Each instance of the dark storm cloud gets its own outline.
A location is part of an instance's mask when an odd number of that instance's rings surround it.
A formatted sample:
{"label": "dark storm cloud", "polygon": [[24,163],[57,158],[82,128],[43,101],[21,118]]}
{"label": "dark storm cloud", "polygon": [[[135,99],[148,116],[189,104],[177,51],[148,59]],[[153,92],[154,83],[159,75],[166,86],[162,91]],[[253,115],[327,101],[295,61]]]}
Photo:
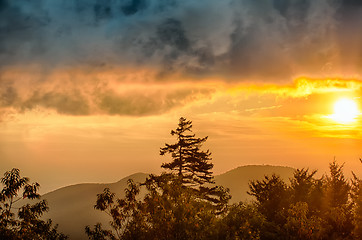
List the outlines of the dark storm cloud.
{"label": "dark storm cloud", "polygon": [[[337,4],[332,4],[332,1],[308,1],[304,0],[286,1],[277,0],[273,1],[243,1],[237,2],[235,8],[240,10],[235,20],[236,29],[232,34],[232,45],[229,52],[229,65],[231,72],[256,78],[266,78],[275,77],[283,79],[298,74],[319,74],[325,65],[334,60],[337,49],[337,39],[335,36],[335,29],[336,23],[334,18]],[[248,9],[242,7],[248,5]]]}
{"label": "dark storm cloud", "polygon": [[[304,73],[312,74],[322,70],[327,65],[331,65],[338,70],[344,66],[338,54],[350,48],[344,44],[351,36],[339,36],[339,32],[350,25],[346,19],[351,17],[349,13],[356,14],[360,12],[361,5],[360,1],[350,0],[262,0],[258,1],[250,0],[201,1],[181,0],[81,0],[56,1],[48,0],[36,1],[14,0],[0,0],[0,60],[2,66],[7,65],[39,62],[49,67],[79,64],[85,65],[90,64],[107,65],[111,64],[148,65],[159,68],[161,73],[173,71],[196,74],[221,74],[236,75],[240,78],[254,76],[262,78],[270,75],[287,76]],[[362,32],[356,25],[354,35],[360,36]]]}
{"label": "dark storm cloud", "polygon": [[[209,0],[205,1],[181,0],[42,0],[35,1],[17,0],[0,0],[0,105],[4,107],[15,106],[20,109],[31,109],[37,106],[55,109],[60,113],[78,115],[85,115],[100,111],[112,114],[144,115],[163,112],[182,104],[182,99],[189,99],[188,95],[178,98],[178,102],[173,103],[172,93],[164,94],[162,98],[151,94],[141,93],[120,95],[113,92],[104,90],[104,95],[86,93],[77,91],[94,83],[84,81],[73,89],[49,89],[39,86],[36,92],[23,96],[20,84],[1,84],[3,80],[2,71],[13,67],[40,66],[45,75],[57,69],[79,68],[85,71],[97,69],[110,69],[120,67],[139,69],[151,69],[157,73],[151,81],[147,80],[145,84],[159,81],[172,82],[185,76],[189,79],[205,79],[209,76],[217,76],[226,81],[258,80],[269,81],[289,81],[297,75],[313,76],[327,74],[360,74],[362,63],[362,29],[359,25],[362,21],[362,4],[358,0]],[[51,77],[44,76],[33,81],[35,86],[42,78],[46,82],[52,81]],[[15,82],[20,81],[15,78],[6,81]],[[78,82],[77,78],[73,77],[71,81]]]}
{"label": "dark storm cloud", "polygon": [[123,4],[121,8],[122,12],[126,15],[132,15],[136,13],[146,7],[146,0],[132,0]]}

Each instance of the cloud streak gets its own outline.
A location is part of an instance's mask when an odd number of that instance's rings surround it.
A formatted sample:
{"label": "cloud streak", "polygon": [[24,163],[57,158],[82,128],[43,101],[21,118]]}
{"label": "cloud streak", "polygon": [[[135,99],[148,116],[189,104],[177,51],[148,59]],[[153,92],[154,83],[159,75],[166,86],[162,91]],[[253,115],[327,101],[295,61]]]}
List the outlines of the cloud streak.
{"label": "cloud streak", "polygon": [[327,78],[308,78],[302,77],[294,80],[292,83],[284,84],[267,83],[261,84],[241,84],[237,86],[228,88],[228,92],[232,95],[237,95],[241,93],[247,92],[251,92],[257,94],[270,94],[274,95],[278,97],[293,98],[298,98],[307,97],[313,94],[335,93],[342,92],[347,92],[354,93],[362,91],[362,80],[356,79]]}
{"label": "cloud streak", "polygon": [[[0,82],[0,109],[21,112],[30,111],[36,109],[44,109],[53,110],[60,114],[80,116],[103,114],[108,115],[135,116],[140,116],[157,115],[165,113],[173,109],[182,107],[190,103],[203,99],[209,98],[216,90],[214,86],[198,84],[199,85],[192,85],[184,83],[166,83],[160,84],[152,83],[146,84],[143,80],[143,73],[133,74],[132,78],[141,80],[132,82],[126,78],[131,74],[116,74],[113,72],[106,72],[95,74],[87,74],[63,71],[48,73],[47,78],[39,77],[44,74],[30,71],[24,72],[11,71],[3,74],[3,81]],[[19,81],[11,81],[17,77]]]}

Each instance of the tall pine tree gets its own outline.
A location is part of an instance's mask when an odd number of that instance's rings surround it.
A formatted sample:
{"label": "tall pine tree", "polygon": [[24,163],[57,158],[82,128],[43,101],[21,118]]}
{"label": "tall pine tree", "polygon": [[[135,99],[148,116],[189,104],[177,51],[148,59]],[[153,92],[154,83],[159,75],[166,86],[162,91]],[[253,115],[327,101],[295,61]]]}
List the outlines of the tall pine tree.
{"label": "tall pine tree", "polygon": [[[171,131],[172,135],[177,136],[177,142],[173,144],[166,144],[161,150],[161,155],[168,153],[172,156],[172,162],[162,164],[162,168],[170,170],[159,175],[150,174],[144,183],[136,186],[131,180],[125,192],[125,198],[116,200],[114,194],[107,189],[101,194],[97,194],[97,202],[95,208],[108,213],[112,218],[111,225],[113,231],[103,230],[100,224],[90,227],[86,227],[86,233],[90,239],[143,239],[172,240],[195,239],[212,239],[213,224],[221,218],[216,215],[225,212],[230,196],[228,190],[220,186],[215,187],[211,170],[213,166],[210,152],[201,150],[202,145],[208,138],[197,138],[192,132],[192,122],[181,117],[176,130]],[[146,193],[143,200],[138,200],[139,187],[146,187]]]}
{"label": "tall pine tree", "polygon": [[166,144],[160,150],[160,155],[171,154],[172,160],[170,163],[163,163],[161,167],[168,170],[172,173],[178,176],[178,180],[182,187],[192,189],[199,197],[199,198],[216,204],[219,210],[224,210],[230,197],[228,190],[218,186],[212,186],[214,183],[213,172],[211,171],[213,167],[211,154],[208,150],[204,151],[200,149],[208,138],[207,136],[203,138],[198,138],[192,132],[192,121],[185,119],[187,118],[180,117],[177,129],[171,131],[171,135],[177,137],[177,142],[173,144]]}
{"label": "tall pine tree", "polygon": [[211,170],[214,166],[211,162],[211,154],[208,149],[207,151],[201,151],[202,144],[206,141],[208,137],[200,138],[195,137],[195,134],[192,134],[192,121],[187,120],[181,116],[177,129],[171,131],[171,135],[176,136],[178,141],[174,144],[165,144],[165,147],[161,148],[160,152],[161,156],[167,153],[171,154],[173,161],[169,163],[163,163],[161,167],[170,170],[178,175],[182,183],[191,186],[198,186],[207,183],[214,183]]}

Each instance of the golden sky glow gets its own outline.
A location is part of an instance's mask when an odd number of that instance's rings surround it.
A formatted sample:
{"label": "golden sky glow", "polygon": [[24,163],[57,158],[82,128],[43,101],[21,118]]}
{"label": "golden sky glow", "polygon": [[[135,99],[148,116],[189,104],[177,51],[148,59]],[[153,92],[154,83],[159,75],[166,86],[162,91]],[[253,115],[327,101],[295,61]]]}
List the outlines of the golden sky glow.
{"label": "golden sky glow", "polygon": [[300,1],[261,1],[208,0],[206,5],[203,1],[184,0],[164,1],[53,1],[49,0],[33,1],[8,1],[1,6],[0,79],[0,170],[4,172],[16,166],[33,180],[40,182],[44,192],[66,185],[82,182],[104,182],[115,181],[135,172],[158,172],[162,163],[169,160],[159,156],[159,147],[173,140],[169,133],[176,125],[181,115],[193,121],[196,135],[209,136],[207,146],[213,154],[214,170],[216,174],[247,164],[267,164],[316,169],[323,173],[334,158],[345,166],[347,172],[362,173],[359,160],[362,156],[362,63],[361,59],[362,43],[362,4],[355,1],[306,0]]}
{"label": "golden sky glow", "polygon": [[[164,143],[174,141],[168,132],[175,127],[178,117],[185,116],[194,121],[195,132],[202,136],[210,136],[207,146],[213,153],[216,173],[220,173],[241,165],[250,164],[267,164],[326,169],[330,161],[335,157],[341,162],[346,162],[346,168],[356,171],[362,143],[362,124],[361,115],[356,113],[352,103],[360,104],[362,81],[345,79],[318,79],[298,78],[291,84],[277,84],[249,83],[227,84],[219,79],[206,80],[192,85],[187,81],[164,84],[153,82],[146,86],[142,84],[126,84],[106,78],[116,96],[134,96],[138,94],[147,100],[132,103],[140,106],[138,112],[154,103],[151,109],[159,113],[153,116],[123,116],[116,113],[109,115],[97,105],[97,94],[84,95],[90,106],[86,115],[72,115],[59,112],[59,106],[38,104],[35,108],[25,108],[23,103],[29,101],[29,92],[25,89],[15,104],[3,109],[1,132],[1,157],[5,169],[15,165],[37,175],[44,176],[39,181],[51,178],[50,184],[44,184],[44,192],[63,185],[79,182],[116,181],[119,177],[139,171],[160,171],[160,164],[167,160],[158,155],[158,150]],[[32,169],[33,164],[39,164],[47,169],[53,169],[66,174],[45,173],[40,169]],[[341,99],[349,99],[348,104],[342,106],[343,111],[336,105]],[[48,91],[49,85],[37,84],[38,91]],[[346,123],[344,110],[353,117],[353,122]],[[104,169],[105,175],[97,174],[100,163]],[[51,86],[51,90],[62,92],[63,88]],[[91,92],[92,86],[85,85],[84,89]]]}

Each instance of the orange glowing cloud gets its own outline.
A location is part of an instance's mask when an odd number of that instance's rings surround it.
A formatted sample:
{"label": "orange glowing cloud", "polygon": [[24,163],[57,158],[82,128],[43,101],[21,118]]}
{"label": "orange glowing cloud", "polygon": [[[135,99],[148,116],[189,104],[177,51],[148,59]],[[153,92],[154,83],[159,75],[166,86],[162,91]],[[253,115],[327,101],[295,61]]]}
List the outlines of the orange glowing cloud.
{"label": "orange glowing cloud", "polygon": [[[65,115],[117,115],[134,116],[157,115],[163,114],[173,110],[177,111],[183,107],[197,107],[199,112],[214,112],[219,110],[224,112],[243,111],[246,115],[261,112],[268,113],[268,116],[293,116],[313,113],[309,107],[299,98],[308,97],[314,100],[313,104],[322,109],[323,102],[328,98],[335,97],[339,94],[347,94],[353,97],[359,97],[362,87],[362,81],[357,79],[327,78],[323,79],[297,78],[291,83],[282,84],[275,82],[264,83],[258,82],[237,81],[214,76],[200,78],[184,77],[176,73],[171,77],[160,76],[156,69],[144,67],[137,68],[129,67],[89,67],[55,68],[50,71],[44,71],[41,66],[31,65],[26,67],[7,67],[1,72],[0,105],[2,112],[9,110],[21,112],[39,108],[52,110]],[[282,99],[293,99],[289,104]],[[321,99],[317,99],[319,95],[324,95]],[[300,113],[295,113],[295,109],[299,109]],[[326,111],[319,109],[319,113]]]}
{"label": "orange glowing cloud", "polygon": [[331,78],[319,79],[301,77],[294,80],[292,84],[251,84],[240,84],[239,86],[231,88],[230,91],[233,94],[237,93],[240,91],[255,92],[263,94],[273,94],[277,95],[281,97],[295,97],[293,98],[304,97],[313,94],[323,93],[338,92],[349,92],[360,91],[362,88],[362,80],[354,79]]}

